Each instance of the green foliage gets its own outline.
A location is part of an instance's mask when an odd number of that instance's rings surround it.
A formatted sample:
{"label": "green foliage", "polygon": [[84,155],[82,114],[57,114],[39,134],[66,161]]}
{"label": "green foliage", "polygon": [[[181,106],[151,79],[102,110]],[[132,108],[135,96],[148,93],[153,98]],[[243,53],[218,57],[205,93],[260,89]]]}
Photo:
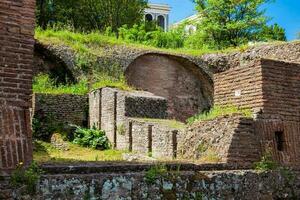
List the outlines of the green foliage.
{"label": "green foliage", "polygon": [[197,9],[201,15],[201,22],[199,30],[203,31],[204,40],[208,44],[213,48],[221,48],[234,46],[235,47],[248,42],[255,40],[257,35],[261,32],[262,28],[266,25],[268,19],[265,15],[265,10],[261,10],[261,6],[271,1],[272,0],[194,0]]}
{"label": "green foliage", "polygon": [[118,134],[123,135],[125,135],[126,131],[126,127],[124,123],[121,124],[117,126],[117,130]]}
{"label": "green foliage", "polygon": [[277,24],[275,23],[274,25],[268,26],[267,25],[263,26],[261,33],[258,36],[257,40],[260,41],[285,41],[287,40],[285,32],[285,29],[281,27]]}
{"label": "green foliage", "polygon": [[125,24],[130,26],[141,21],[143,16],[144,10],[147,5],[147,0],[78,0],[74,1],[68,0],[37,0],[37,24],[44,29],[49,26],[52,26],[58,24],[61,26],[68,26],[72,27],[77,30],[91,31],[94,30],[100,30],[104,31],[107,27],[111,27],[113,32],[117,32],[118,28]]}
{"label": "green foliage", "polygon": [[26,169],[23,164],[23,163],[18,164],[17,169],[13,171],[12,175],[11,176],[11,185],[15,188],[19,188],[23,186],[27,187],[26,188],[26,193],[31,194],[33,194],[32,195],[36,193],[36,190],[37,184],[41,174],[43,173],[42,171],[37,164],[38,163],[32,162],[30,166]]}
{"label": "green foliage", "polygon": [[83,79],[79,81],[80,82],[76,84],[62,85],[62,84],[57,86],[54,81],[49,78],[49,75],[45,74],[40,74],[33,78],[33,92],[36,93],[56,94],[74,94],[83,95],[87,93],[88,92],[87,81],[86,79]]}
{"label": "green foliage", "polygon": [[188,119],[187,118],[187,123],[190,124],[199,121],[211,120],[216,118],[220,116],[235,114],[241,114],[246,117],[251,117],[252,115],[252,114],[251,110],[247,109],[241,109],[235,106],[214,106],[209,112],[205,112],[194,116]]}
{"label": "green foliage", "polygon": [[151,167],[148,171],[146,171],[145,175],[145,179],[147,183],[152,184],[161,176],[162,176],[168,173],[168,171],[165,165],[163,165],[159,164],[161,165],[156,165]]}
{"label": "green foliage", "polygon": [[255,169],[261,171],[275,170],[279,167],[277,163],[274,161],[270,150],[267,150],[262,157],[260,161],[254,164],[255,165]]}
{"label": "green foliage", "polygon": [[106,136],[104,131],[95,129],[88,129],[75,126],[76,128],[75,132],[74,137],[73,143],[84,147],[88,147],[90,148],[103,150],[108,149],[111,147],[110,143],[107,137]]}
{"label": "green foliage", "polygon": [[135,25],[131,28],[128,28],[128,26],[124,26],[119,29],[120,37],[122,39],[126,41],[139,43],[156,47],[161,48],[174,48],[172,49],[182,48],[184,45],[184,36],[182,31],[181,33],[178,29],[167,31],[169,32],[164,32],[162,29],[157,26],[147,23],[146,23],[139,25]]}

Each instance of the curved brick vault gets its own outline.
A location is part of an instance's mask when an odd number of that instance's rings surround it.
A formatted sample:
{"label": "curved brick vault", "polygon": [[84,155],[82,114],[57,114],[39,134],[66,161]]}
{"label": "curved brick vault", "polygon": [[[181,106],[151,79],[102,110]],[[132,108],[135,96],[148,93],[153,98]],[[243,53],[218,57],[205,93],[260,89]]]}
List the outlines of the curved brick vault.
{"label": "curved brick vault", "polygon": [[186,58],[166,54],[148,53],[138,57],[125,69],[125,75],[128,83],[136,88],[151,92],[157,95],[167,98],[169,107],[168,112],[170,118],[174,118],[183,121],[195,114],[203,111],[209,109],[212,104],[213,96],[213,82],[209,75],[201,68]]}

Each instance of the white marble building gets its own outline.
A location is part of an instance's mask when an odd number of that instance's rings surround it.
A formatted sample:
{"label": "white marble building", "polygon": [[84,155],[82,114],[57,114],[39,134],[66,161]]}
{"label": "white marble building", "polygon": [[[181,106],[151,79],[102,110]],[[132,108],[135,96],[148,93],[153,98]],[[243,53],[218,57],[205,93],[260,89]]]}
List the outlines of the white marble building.
{"label": "white marble building", "polygon": [[145,9],[145,20],[150,21],[157,21],[158,25],[165,31],[168,31],[169,23],[169,15],[171,8],[169,5],[165,4],[150,4],[149,3],[148,8]]}

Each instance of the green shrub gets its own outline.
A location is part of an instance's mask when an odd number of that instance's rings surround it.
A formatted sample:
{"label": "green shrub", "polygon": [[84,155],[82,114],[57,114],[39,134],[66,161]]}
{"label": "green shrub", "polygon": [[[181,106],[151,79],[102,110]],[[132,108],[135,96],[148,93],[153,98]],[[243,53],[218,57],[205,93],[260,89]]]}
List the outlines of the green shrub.
{"label": "green shrub", "polygon": [[76,129],[75,131],[73,143],[84,147],[88,147],[90,148],[103,150],[108,149],[111,147],[110,143],[107,137],[106,136],[104,131],[95,129],[88,129],[76,126],[75,125]]}
{"label": "green shrub", "polygon": [[145,177],[146,182],[151,184],[155,182],[155,180],[162,176],[167,174],[168,172],[168,170],[166,166],[164,165],[154,165],[156,166],[152,166],[147,172],[146,170]]}
{"label": "green shrub", "polygon": [[247,109],[241,109],[235,106],[214,106],[209,112],[205,112],[194,116],[188,119],[187,118],[187,123],[190,124],[191,124],[198,121],[202,121],[214,119],[220,116],[228,115],[233,114],[240,114],[246,117],[251,117],[252,115],[252,114],[251,110]]}
{"label": "green shrub", "polygon": [[260,161],[254,164],[256,170],[262,171],[275,170],[279,167],[277,163],[274,161],[270,150],[269,150],[265,152]]}
{"label": "green shrub", "polygon": [[15,188],[19,188],[23,186],[27,187],[26,188],[26,192],[29,194],[35,194],[36,192],[36,187],[41,174],[43,173],[43,172],[35,162],[32,162],[28,169],[25,168],[23,164],[23,163],[18,164],[17,169],[12,173],[10,183],[11,181],[11,185]]}

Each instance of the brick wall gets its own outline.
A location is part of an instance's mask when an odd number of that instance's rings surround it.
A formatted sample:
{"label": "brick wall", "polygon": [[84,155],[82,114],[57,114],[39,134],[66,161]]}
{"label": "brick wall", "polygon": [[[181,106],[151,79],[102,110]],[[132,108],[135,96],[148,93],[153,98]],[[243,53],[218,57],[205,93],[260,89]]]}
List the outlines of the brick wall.
{"label": "brick wall", "polygon": [[138,91],[133,92],[123,91],[113,88],[101,88],[90,93],[89,98],[89,110],[90,116],[89,123],[91,127],[95,126],[97,128],[101,129],[105,131],[107,136],[113,145],[115,147],[119,149],[128,149],[128,139],[122,134],[116,134],[121,129],[128,128],[128,117],[160,118],[165,118],[167,115],[167,102],[164,98],[156,96],[148,92]]}
{"label": "brick wall", "polygon": [[135,61],[130,64],[125,73],[129,84],[135,87],[152,93],[156,95],[164,97],[168,100],[169,109],[168,110],[169,118],[174,118],[178,120],[183,121],[197,113],[207,109],[212,105],[213,85],[211,79],[201,68],[190,62],[185,59],[180,59],[170,56],[154,54],[147,54],[137,58]]}
{"label": "brick wall", "polygon": [[33,117],[41,121],[39,123],[45,123],[42,128],[46,127],[47,123],[49,123],[63,126],[72,124],[82,126],[87,126],[88,120],[88,101],[87,96],[81,95],[72,95],[66,94],[62,95],[42,94],[34,94],[33,99]]}
{"label": "brick wall", "polygon": [[30,117],[29,110],[31,106],[30,100],[32,79],[32,67],[33,49],[34,41],[33,37],[35,20],[34,12],[35,0],[1,0],[0,3],[0,64],[0,173],[4,173],[16,167],[16,164],[22,161],[26,164],[31,163],[32,155],[31,133],[30,122]]}
{"label": "brick wall", "polygon": [[262,71],[261,66],[259,61],[246,67],[241,67],[227,70],[227,71],[215,74],[214,77],[214,105],[235,105],[244,108],[250,108],[258,110],[263,107],[262,77]]}
{"label": "brick wall", "polygon": [[250,118],[246,118],[238,114],[233,114],[235,115],[224,116],[211,120],[199,122],[194,124],[187,129],[184,139],[180,141],[179,147],[179,151],[182,157],[190,159],[200,159],[207,155],[207,150],[219,157],[221,162],[232,163],[236,163],[240,165],[247,165],[259,160],[261,154],[259,142],[259,139],[254,131],[254,121]]}

